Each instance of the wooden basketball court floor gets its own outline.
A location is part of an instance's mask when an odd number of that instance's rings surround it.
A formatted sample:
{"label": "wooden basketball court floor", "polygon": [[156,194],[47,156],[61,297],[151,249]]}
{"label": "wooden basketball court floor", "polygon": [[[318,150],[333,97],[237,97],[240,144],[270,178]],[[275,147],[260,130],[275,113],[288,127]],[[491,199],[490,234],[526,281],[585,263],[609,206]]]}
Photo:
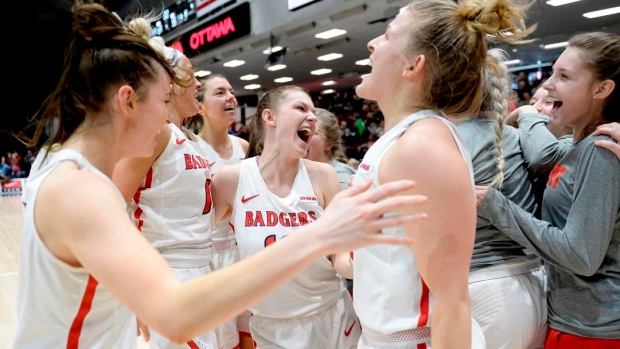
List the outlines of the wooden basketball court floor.
{"label": "wooden basketball court floor", "polygon": [[[19,250],[21,232],[23,219],[22,206],[19,195],[13,196],[0,196],[0,349],[7,349],[11,348],[14,338],[16,329],[16,305],[18,272]],[[137,349],[148,349],[148,344],[145,343],[141,337],[137,337]]]}

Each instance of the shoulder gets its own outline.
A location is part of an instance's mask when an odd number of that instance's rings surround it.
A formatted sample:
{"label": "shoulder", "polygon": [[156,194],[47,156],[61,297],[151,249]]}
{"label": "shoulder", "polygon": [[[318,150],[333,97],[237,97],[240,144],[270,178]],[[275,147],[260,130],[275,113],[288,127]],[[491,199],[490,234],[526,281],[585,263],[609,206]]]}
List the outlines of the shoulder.
{"label": "shoulder", "polygon": [[247,153],[247,151],[249,147],[249,142],[246,140],[242,138],[237,136],[233,136],[238,142],[241,146],[244,152]]}
{"label": "shoulder", "polygon": [[309,160],[307,159],[302,159],[303,163],[304,163],[310,177],[317,177],[329,175],[335,173],[335,169],[330,164],[322,162]]}

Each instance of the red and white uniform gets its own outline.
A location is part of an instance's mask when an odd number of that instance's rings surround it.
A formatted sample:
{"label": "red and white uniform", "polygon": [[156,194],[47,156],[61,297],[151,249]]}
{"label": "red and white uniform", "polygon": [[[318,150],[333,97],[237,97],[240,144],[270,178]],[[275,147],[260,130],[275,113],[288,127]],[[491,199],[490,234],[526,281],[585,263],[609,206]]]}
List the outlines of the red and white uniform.
{"label": "red and white uniform", "polygon": [[[250,321],[252,336],[260,348],[282,347],[289,348],[348,348],[356,343],[360,330],[344,280],[337,273],[328,258],[320,258],[312,263],[302,272],[251,308],[253,315]],[[299,159],[299,169],[289,196],[279,197],[270,192],[259,171],[258,162],[260,158],[255,157],[241,161],[239,180],[231,218],[236,233],[237,241],[242,259],[247,257],[284,238],[298,227],[314,221],[322,215],[323,209],[319,204],[303,160]]]}
{"label": "red and white uniform", "polygon": [[[41,167],[34,167],[26,183],[22,199],[24,206],[24,218],[20,252],[17,309],[17,327],[14,349],[47,348],[87,348],[91,349],[124,348],[133,348],[137,346],[135,316],[118,300],[97,282],[84,268],[70,266],[54,256],[42,242],[34,223],[34,210],[39,187],[53,169],[62,161],[74,161],[82,171],[89,171],[101,176],[116,190],[115,186],[110,179],[91,164],[80,153],[70,150],[62,150],[57,153],[51,153]],[[45,152],[41,151],[38,156],[40,162]],[[119,191],[119,200],[123,200]]]}
{"label": "red and white uniform", "polygon": [[[240,260],[239,250],[237,246],[234,232],[228,220],[216,223],[212,235],[213,256],[212,260],[216,270],[232,264]],[[205,155],[212,177],[223,166],[237,163],[245,158],[245,153],[238,138],[232,135],[227,135],[232,143],[232,155],[227,159],[221,158],[217,152],[206,142],[200,137],[199,142]],[[233,349],[239,345],[239,332],[241,331],[243,335],[250,336],[249,324],[248,323],[250,314],[245,314],[238,322],[236,317],[228,321],[218,329],[218,340],[219,344],[222,349]]]}
{"label": "red and white uniform", "polygon": [[[211,175],[206,157],[197,137],[189,131],[184,132],[173,124],[169,124],[171,135],[167,146],[151,167],[136,193],[130,205],[131,218],[147,239],[169,263],[181,283],[213,271],[211,239],[214,220],[213,205],[210,189]],[[150,342],[151,348],[182,348],[195,347],[209,349],[218,349],[215,330],[203,335],[184,345],[174,345],[158,334],[151,331],[152,335]]]}
{"label": "red and white uniform", "polygon": [[[354,305],[363,327],[363,332],[359,348],[394,348],[419,349],[418,344],[423,345],[430,343],[430,327],[433,310],[433,297],[419,272],[410,247],[406,246],[376,245],[354,251]],[[401,135],[415,122],[421,119],[430,117],[443,121],[451,130],[462,156],[467,162],[470,172],[472,187],[472,200],[475,200],[473,174],[470,157],[453,124],[429,110],[423,110],[406,118],[382,135],[368,151],[358,167],[352,184],[357,184],[369,178],[373,179],[372,189],[379,186],[378,171],[383,157]],[[402,236],[406,236],[406,230],[401,227],[383,229],[382,233]]]}

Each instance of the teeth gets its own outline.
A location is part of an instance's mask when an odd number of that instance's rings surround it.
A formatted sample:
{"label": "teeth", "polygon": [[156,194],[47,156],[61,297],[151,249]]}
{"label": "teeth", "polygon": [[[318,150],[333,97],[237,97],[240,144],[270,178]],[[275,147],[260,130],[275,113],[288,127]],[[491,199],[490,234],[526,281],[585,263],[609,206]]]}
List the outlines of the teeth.
{"label": "teeth", "polygon": [[547,97],[547,102],[551,102],[552,103],[556,102],[560,102],[562,101],[558,99],[553,97]]}

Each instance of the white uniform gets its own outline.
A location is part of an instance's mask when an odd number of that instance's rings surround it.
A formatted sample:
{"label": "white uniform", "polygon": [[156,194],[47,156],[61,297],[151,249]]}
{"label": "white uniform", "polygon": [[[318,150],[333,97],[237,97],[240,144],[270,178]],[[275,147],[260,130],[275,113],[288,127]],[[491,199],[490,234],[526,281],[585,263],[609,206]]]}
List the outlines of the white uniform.
{"label": "white uniform", "polygon": [[[169,124],[171,135],[167,146],[151,167],[133,198],[130,208],[131,218],[150,243],[154,246],[169,263],[178,279],[184,282],[213,271],[212,261],[211,236],[214,217],[213,212],[213,204],[210,189],[211,176],[207,160],[196,136],[187,130],[188,136],[174,124]],[[197,347],[207,349],[219,349],[214,330],[190,341]],[[149,343],[152,348],[188,348],[188,345],[174,345],[157,333],[151,331],[152,337]]]}
{"label": "white uniform", "polygon": [[[354,305],[363,327],[363,331],[358,348],[384,348],[417,349],[430,347],[431,321],[433,310],[433,297],[419,272],[410,248],[406,246],[378,245],[354,251]],[[435,118],[448,125],[463,157],[467,163],[471,178],[472,200],[475,200],[473,174],[470,157],[454,125],[431,110],[423,110],[407,117],[380,137],[368,151],[359,166],[352,184],[358,184],[368,178],[373,178],[372,188],[379,186],[378,171],[383,157],[401,135],[415,122],[424,118]],[[472,320],[472,328],[473,332],[472,347],[484,348],[484,337],[478,325]],[[402,236],[406,235],[405,229],[401,227],[383,229],[382,233]]]}
{"label": "white uniform", "polygon": [[[347,290],[343,278],[336,273],[331,262],[325,257],[313,262],[301,273],[251,308],[253,315],[250,321],[252,336],[259,348],[327,348],[334,349],[355,347],[360,331],[359,323],[353,311],[350,295]],[[303,160],[299,159],[299,169],[290,194],[282,198],[271,193],[265,184],[258,168],[259,157],[255,157],[241,161],[239,179],[231,220],[235,228],[237,240],[242,258],[246,258],[288,235],[298,227],[314,221],[323,214],[323,209],[319,204]]]}
{"label": "white uniform", "polygon": [[[137,346],[135,316],[118,300],[97,282],[84,268],[70,266],[57,258],[50,252],[41,240],[34,223],[34,209],[39,188],[41,184],[58,163],[65,161],[75,162],[81,170],[92,172],[102,177],[116,190],[111,180],[92,165],[80,154],[71,150],[63,150],[56,153],[51,153],[41,167],[33,168],[26,184],[22,199],[24,206],[24,222],[21,240],[17,308],[17,330],[14,345],[15,349],[46,348],[133,348]],[[45,152],[41,151],[39,155],[39,165]],[[123,200],[119,191],[119,200]]]}
{"label": "white uniform", "polygon": [[[228,221],[223,221],[216,224],[212,236],[213,256],[212,260],[215,269],[220,269],[239,261],[240,257],[233,229]],[[200,137],[199,142],[205,155],[212,177],[223,166],[237,163],[245,158],[245,153],[238,138],[232,135],[228,135],[232,143],[232,155],[227,159],[221,158],[217,152],[206,142]],[[245,314],[245,317],[233,318],[217,329],[219,346],[224,349],[233,349],[239,345],[239,332],[241,331],[245,335],[250,336],[249,329],[249,314]]]}

